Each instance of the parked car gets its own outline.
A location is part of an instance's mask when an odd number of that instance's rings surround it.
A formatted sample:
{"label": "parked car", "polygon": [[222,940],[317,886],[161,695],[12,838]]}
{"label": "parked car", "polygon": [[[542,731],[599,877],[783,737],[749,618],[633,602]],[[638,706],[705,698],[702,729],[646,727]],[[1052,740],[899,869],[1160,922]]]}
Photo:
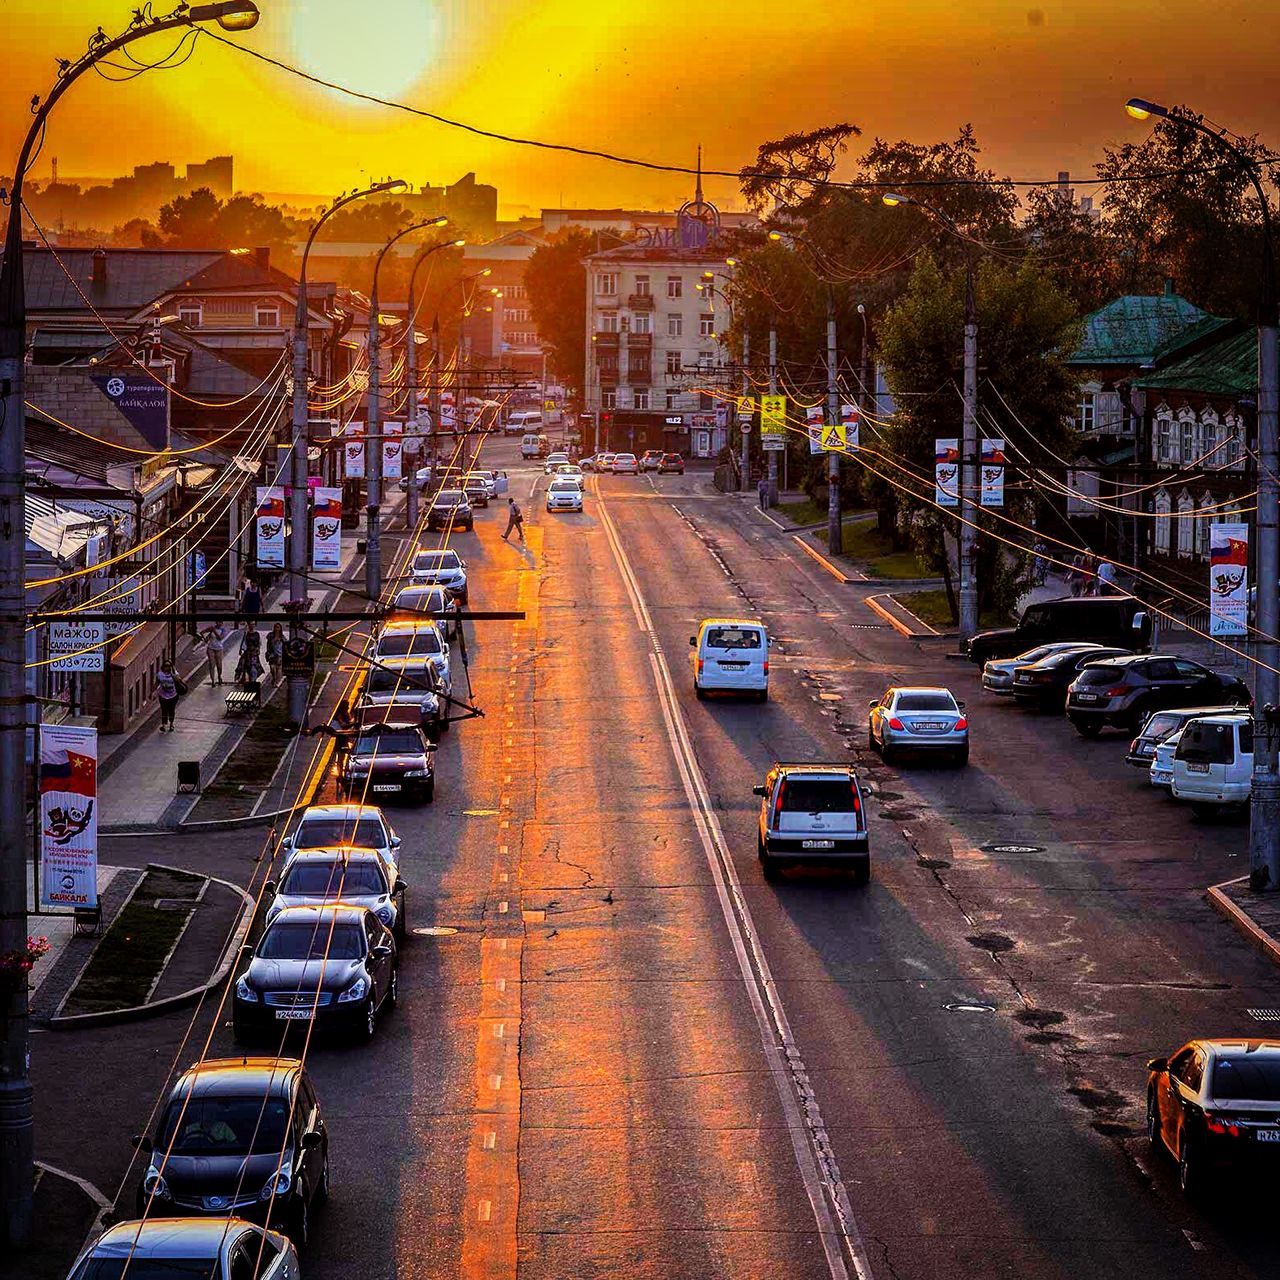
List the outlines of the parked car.
{"label": "parked car", "polygon": [[387,821],[381,809],[375,805],[355,803],[311,805],[304,811],[295,829],[282,840],[281,851],[287,857],[295,852],[307,849],[331,849],[339,847],[371,849],[379,853],[392,868],[398,870],[400,858],[401,839]]}
{"label": "parked car", "polygon": [[866,883],[870,870],[868,829],[858,777],[850,766],[838,764],[803,763],[776,763],[762,785],[755,786],[752,792],[762,798],[758,822],[758,855],[765,880],[775,880],[779,870],[791,866],[813,864],[837,866],[851,870],[857,883]]}
{"label": "parked car", "polygon": [[270,900],[264,922],[269,925],[281,911],[289,907],[315,905],[340,900],[371,910],[402,944],[407,931],[407,885],[376,851],[339,848],[301,851],[289,859],[278,881],[267,881],[263,892]]}
{"label": "parked car", "polygon": [[1145,650],[1150,645],[1151,621],[1145,606],[1133,596],[1069,597],[1037,602],[1027,608],[1015,627],[980,631],[969,640],[966,650],[971,660],[980,666],[991,659],[1015,655],[1039,644],[1068,640],[1087,641],[1131,651]]}
{"label": "parked car", "polygon": [[395,1007],[398,997],[398,959],[393,935],[371,910],[339,901],[318,906],[292,907],[280,912],[263,933],[233,988],[233,1033],[238,1044],[273,1030],[277,1036],[284,1022],[315,1023],[317,1027],[334,1027],[367,1042],[375,1032],[378,1015]]}
{"label": "parked car", "polygon": [[[362,724],[370,722],[375,715],[401,723],[413,723],[422,729],[435,742],[449,729],[450,702],[436,667],[428,656],[411,657],[389,658],[370,668],[357,707]],[[412,711],[412,720],[405,716],[391,717],[393,707]]]}
{"label": "parked car", "polygon": [[641,472],[658,472],[664,453],[660,450],[645,450],[639,459],[638,467]]}
{"label": "parked car", "polygon": [[1173,773],[1173,757],[1183,729],[1180,727],[1171,734],[1158,743],[1148,766],[1148,776],[1150,785],[1167,790],[1171,789]]}
{"label": "parked car", "polygon": [[633,453],[622,452],[615,455],[612,460],[611,469],[615,474],[636,474],[638,470],[638,465],[636,457]]}
{"label": "parked car", "polygon": [[474,530],[474,515],[471,503],[466,494],[461,488],[440,489],[433,499],[427,513],[427,531],[460,529],[470,531]]}
{"label": "parked car", "polygon": [[1184,1193],[1193,1197],[1205,1189],[1216,1170],[1258,1170],[1260,1164],[1269,1173],[1280,1150],[1280,1042],[1265,1040],[1219,1040],[1194,1039],[1169,1057],[1149,1060],[1146,1110],[1148,1139],[1154,1151],[1166,1150],[1177,1160],[1179,1181]]}
{"label": "parked car", "polygon": [[387,622],[378,633],[373,656],[378,663],[384,663],[390,658],[413,658],[428,659],[436,669],[441,691],[448,695],[452,693],[452,673],[449,647],[439,626],[430,619],[410,622]]}
{"label": "parked car", "polygon": [[1135,732],[1153,711],[1165,708],[1213,703],[1249,702],[1249,688],[1238,678],[1220,675],[1197,663],[1174,655],[1154,654],[1113,658],[1085,665],[1068,690],[1067,717],[1082,736],[1097,736],[1105,726],[1114,726]]}
{"label": "parked car", "polygon": [[220,1219],[202,1218],[156,1218],[114,1223],[80,1254],[68,1275],[68,1280],[117,1280],[129,1273],[139,1280],[166,1277],[197,1277],[201,1280],[296,1280],[301,1275],[296,1248],[286,1236],[264,1229],[241,1218]]}
{"label": "parked car", "polygon": [[561,511],[581,512],[583,508],[583,492],[581,486],[571,479],[555,479],[548,487],[546,498],[546,510],[550,512]]}
{"label": "parked car", "polygon": [[684,475],[684,460],[682,454],[668,452],[663,454],[661,461],[657,469],[660,475],[671,473]]}
{"label": "parked car", "polygon": [[869,702],[868,736],[870,749],[878,751],[887,764],[901,752],[948,753],[957,765],[966,765],[969,757],[969,729],[963,702],[958,702],[948,689],[937,687],[904,687],[889,687],[882,697]]}
{"label": "parked car", "polygon": [[753,693],[761,702],[768,699],[769,653],[768,633],[763,623],[752,619],[712,618],[703,621],[696,634],[690,637],[694,688],[697,699],[704,699],[708,691],[742,692]]}
{"label": "parked car", "polygon": [[1197,707],[1165,709],[1151,714],[1131,742],[1125,758],[1127,763],[1140,769],[1149,769],[1160,744],[1179,732],[1191,720],[1201,716],[1227,714],[1242,709],[1236,706],[1221,705]]}
{"label": "parked car", "polygon": [[1044,711],[1063,712],[1066,703],[1067,690],[1084,666],[1091,662],[1128,655],[1129,651],[1090,644],[1057,652],[1030,664],[1015,668],[1013,678],[1013,695],[1018,706]]}
{"label": "parked car", "polygon": [[465,604],[468,598],[466,564],[457,551],[451,548],[421,549],[416,553],[411,568],[411,580],[414,585],[442,585]]}
{"label": "parked car", "polygon": [[438,625],[447,640],[451,641],[459,638],[462,633],[461,607],[457,598],[444,587],[436,585],[418,585],[401,588],[394,597],[388,620],[409,620],[420,617],[424,614],[437,615],[431,619]]}
{"label": "parked car", "polygon": [[349,751],[344,754],[339,775],[339,792],[346,798],[397,796],[412,802],[430,803],[434,798],[434,747],[419,726],[380,721],[361,727]]}
{"label": "parked car", "polygon": [[1253,753],[1253,723],[1249,711],[1196,717],[1183,728],[1173,755],[1170,791],[1176,799],[1188,801],[1197,816],[1209,817],[1224,809],[1248,804],[1252,793]]}
{"label": "parked car", "polygon": [[1054,654],[1085,647],[1080,641],[1063,641],[1038,645],[1014,657],[988,660],[983,666],[981,681],[982,689],[1004,696],[1013,696],[1013,677],[1015,668],[1029,665]]}
{"label": "parked car", "polygon": [[487,508],[490,500],[493,495],[493,478],[485,473],[468,473],[463,480],[463,491],[471,507]]}
{"label": "parked car", "polygon": [[329,1196],[327,1129],[314,1088],[301,1060],[283,1057],[241,1057],[200,1061],[183,1073],[171,1088],[154,1134],[135,1137],[135,1146],[149,1158],[135,1195],[137,1217],[151,1219],[168,1215],[213,1217],[221,1228],[230,1214],[248,1218],[270,1227],[281,1225],[298,1247],[304,1247],[309,1236],[312,1211]]}
{"label": "parked car", "polygon": [[609,452],[605,452],[595,456],[595,470],[599,472],[611,472],[613,468],[613,464],[616,454]]}
{"label": "parked car", "polygon": [[547,457],[544,463],[544,474],[549,475],[553,473],[559,466],[570,464],[569,454],[565,451],[553,451]]}

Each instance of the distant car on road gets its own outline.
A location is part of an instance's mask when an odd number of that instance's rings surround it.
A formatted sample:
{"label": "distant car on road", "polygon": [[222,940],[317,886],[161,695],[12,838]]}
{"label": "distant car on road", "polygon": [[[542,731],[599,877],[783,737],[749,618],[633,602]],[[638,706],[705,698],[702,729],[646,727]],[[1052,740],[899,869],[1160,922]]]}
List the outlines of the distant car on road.
{"label": "distant car on road", "polygon": [[1167,790],[1171,789],[1173,776],[1173,757],[1183,730],[1181,726],[1157,744],[1148,765],[1148,778],[1151,786]]}
{"label": "distant car on road", "polygon": [[870,868],[868,828],[858,777],[849,765],[809,763],[779,763],[774,765],[763,784],[753,787],[753,793],[761,798],[758,822],[758,855],[765,880],[774,880],[779,870],[788,866],[816,864],[849,868],[858,884],[868,881]]}
{"label": "distant car on road", "polygon": [[305,849],[332,849],[338,846],[376,850],[393,869],[399,869],[401,840],[385,817],[383,812],[377,805],[354,803],[311,805],[304,811],[294,831],[285,837],[280,850],[286,857]]}
{"label": "distant car on road", "polygon": [[1198,817],[1210,817],[1222,810],[1249,804],[1252,794],[1254,755],[1252,714],[1246,711],[1198,717],[1190,721],[1180,733],[1173,755],[1170,791],[1175,799],[1189,802]]}
{"label": "distant car on road", "polygon": [[1237,677],[1220,675],[1191,660],[1165,653],[1112,658],[1087,664],[1068,688],[1067,717],[1081,735],[1095,737],[1109,725],[1135,732],[1153,711],[1173,707],[1232,702],[1247,705],[1251,697],[1247,686]]}
{"label": "distant car on road", "polygon": [[1151,630],[1150,615],[1142,603],[1131,596],[1104,596],[1100,597],[1066,597],[1034,603],[1028,606],[1015,627],[979,631],[967,642],[966,650],[971,660],[980,666],[990,659],[1015,655],[1039,644],[1072,640],[1092,642],[1133,652],[1149,647]]}
{"label": "distant car on road", "polygon": [[1132,741],[1125,758],[1127,763],[1140,769],[1149,769],[1160,745],[1182,729],[1189,721],[1198,717],[1233,713],[1241,708],[1227,705],[1187,708],[1172,708],[1154,712],[1149,716]]}
{"label": "distant car on road", "polygon": [[490,500],[494,495],[494,481],[492,476],[487,473],[472,472],[467,474],[463,480],[463,491],[472,507],[487,508]]}
{"label": "distant car on road", "polygon": [[700,700],[713,691],[754,694],[760,701],[767,701],[769,684],[769,638],[764,624],[757,620],[724,617],[705,619],[690,640],[695,695]]}
{"label": "distant car on road", "polygon": [[466,563],[455,549],[447,548],[421,549],[415,554],[410,571],[412,585],[442,585],[465,604],[468,598]]}
{"label": "distant car on road", "polygon": [[431,585],[401,587],[393,601],[388,620],[410,620],[424,613],[440,615],[434,619],[447,639],[451,641],[456,639],[462,634],[461,608],[458,599],[443,586]]}
{"label": "distant car on road", "polygon": [[386,623],[378,633],[373,655],[377,662],[384,663],[392,659],[426,659],[435,667],[441,690],[446,694],[452,694],[452,673],[449,647],[440,628],[436,623],[426,619],[418,621]]}
{"label": "distant car on road", "polygon": [[631,453],[617,453],[613,458],[611,468],[614,474],[636,474],[638,470],[638,463],[635,455]]}
{"label": "distant car on road", "polygon": [[130,1272],[136,1277],[198,1277],[202,1280],[238,1280],[245,1276],[257,1280],[297,1280],[301,1271],[295,1246],[286,1236],[264,1229],[241,1218],[200,1218],[160,1218],[115,1223],[82,1252],[69,1274],[69,1280],[117,1280]]}
{"label": "distant car on road", "polygon": [[1280,1042],[1269,1040],[1193,1039],[1168,1058],[1160,1057],[1148,1061],[1146,1117],[1147,1137],[1154,1151],[1166,1150],[1177,1160],[1179,1180],[1183,1192],[1192,1198],[1204,1191],[1217,1171],[1263,1171],[1268,1178],[1280,1153]]}
{"label": "distant car on road", "polygon": [[889,687],[882,697],[869,702],[869,746],[880,753],[886,764],[900,753],[947,754],[960,766],[967,764],[969,756],[969,728],[963,702],[958,702],[949,690],[941,687]]}
{"label": "distant car on road", "polygon": [[470,501],[463,489],[442,489],[432,499],[427,515],[427,531],[460,529],[470,531],[474,530],[474,512]]}
{"label": "distant car on road", "polygon": [[658,472],[664,453],[660,450],[647,450],[639,457],[639,471],[644,472]]}
{"label": "distant car on road", "polygon": [[416,725],[379,722],[362,727],[342,761],[339,778],[339,793],[347,798],[365,799],[366,795],[376,800],[394,796],[414,802],[430,803],[435,797],[434,745],[428,741],[422,728]]}
{"label": "distant car on road", "polygon": [[422,729],[435,742],[448,730],[450,704],[437,667],[428,655],[388,658],[370,666],[357,707],[362,724],[370,723],[379,716],[389,722],[411,723]]}
{"label": "distant car on road", "polygon": [[681,454],[669,452],[664,454],[657,468],[659,474],[684,474],[684,459]]}
{"label": "distant car on road", "polygon": [[565,451],[553,451],[546,458],[544,464],[544,474],[551,475],[560,465],[566,465],[570,463],[569,454]]}

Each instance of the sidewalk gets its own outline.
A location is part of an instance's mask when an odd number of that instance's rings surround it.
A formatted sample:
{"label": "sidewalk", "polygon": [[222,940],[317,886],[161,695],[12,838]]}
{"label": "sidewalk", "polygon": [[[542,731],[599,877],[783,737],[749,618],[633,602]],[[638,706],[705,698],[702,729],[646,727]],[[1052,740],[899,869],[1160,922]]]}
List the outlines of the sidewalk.
{"label": "sidewalk", "polygon": [[1280,965],[1280,893],[1258,893],[1250,887],[1248,875],[1209,887],[1206,892],[1213,906],[1233,924],[1255,948]]}

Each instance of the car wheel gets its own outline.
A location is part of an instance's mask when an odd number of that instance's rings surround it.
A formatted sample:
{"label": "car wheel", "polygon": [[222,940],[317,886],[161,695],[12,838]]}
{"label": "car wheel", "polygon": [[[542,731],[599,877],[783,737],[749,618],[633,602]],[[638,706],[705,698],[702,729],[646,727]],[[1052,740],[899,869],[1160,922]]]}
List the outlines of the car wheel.
{"label": "car wheel", "polygon": [[773,883],[779,879],[780,875],[780,870],[775,860],[766,856],[761,859],[761,869],[763,878],[766,882]]}
{"label": "car wheel", "polygon": [[1197,1198],[1202,1190],[1203,1177],[1200,1157],[1196,1146],[1184,1130],[1179,1146],[1178,1161],[1178,1175],[1180,1188],[1188,1198]]}
{"label": "car wheel", "polygon": [[433,776],[427,780],[422,792],[423,800],[426,803],[432,803],[434,799],[434,794],[435,780]]}
{"label": "car wheel", "polygon": [[376,1028],[376,1006],[375,995],[371,995],[365,1004],[364,1015],[358,1030],[358,1039],[362,1042],[366,1043],[373,1039]]}
{"label": "car wheel", "polygon": [[887,765],[891,764],[897,759],[896,752],[889,743],[882,740],[880,746],[880,753],[882,761]]}
{"label": "car wheel", "polygon": [[1146,1133],[1149,1146],[1154,1151],[1158,1151],[1162,1145],[1155,1089],[1149,1089],[1147,1094],[1146,1111]]}
{"label": "car wheel", "polygon": [[309,1208],[305,1200],[299,1195],[295,1208],[291,1211],[287,1234],[300,1252],[305,1250],[309,1237]]}
{"label": "car wheel", "polygon": [[769,698],[769,692],[766,686],[766,688],[757,692],[757,701],[764,703],[768,702]]}
{"label": "car wheel", "polygon": [[1081,736],[1087,738],[1095,738],[1099,736],[1102,726],[1100,721],[1093,719],[1070,718],[1072,725]]}
{"label": "car wheel", "polygon": [[1209,821],[1217,817],[1221,808],[1216,804],[1201,802],[1191,802],[1190,808],[1194,817],[1201,821]]}
{"label": "car wheel", "polygon": [[696,698],[700,701],[705,700],[706,694],[704,689],[695,682],[694,689]]}

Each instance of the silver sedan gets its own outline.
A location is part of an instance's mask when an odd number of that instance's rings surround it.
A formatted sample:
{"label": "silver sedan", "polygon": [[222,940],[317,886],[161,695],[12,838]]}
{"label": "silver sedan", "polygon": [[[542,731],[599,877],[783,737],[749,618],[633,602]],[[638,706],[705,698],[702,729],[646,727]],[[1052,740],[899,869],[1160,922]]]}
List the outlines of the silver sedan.
{"label": "silver sedan", "polygon": [[967,765],[969,753],[969,730],[963,702],[958,702],[948,689],[937,687],[903,687],[890,687],[880,699],[872,700],[869,705],[869,747],[880,752],[887,764],[899,753],[912,752],[935,754],[946,753],[959,765]]}

